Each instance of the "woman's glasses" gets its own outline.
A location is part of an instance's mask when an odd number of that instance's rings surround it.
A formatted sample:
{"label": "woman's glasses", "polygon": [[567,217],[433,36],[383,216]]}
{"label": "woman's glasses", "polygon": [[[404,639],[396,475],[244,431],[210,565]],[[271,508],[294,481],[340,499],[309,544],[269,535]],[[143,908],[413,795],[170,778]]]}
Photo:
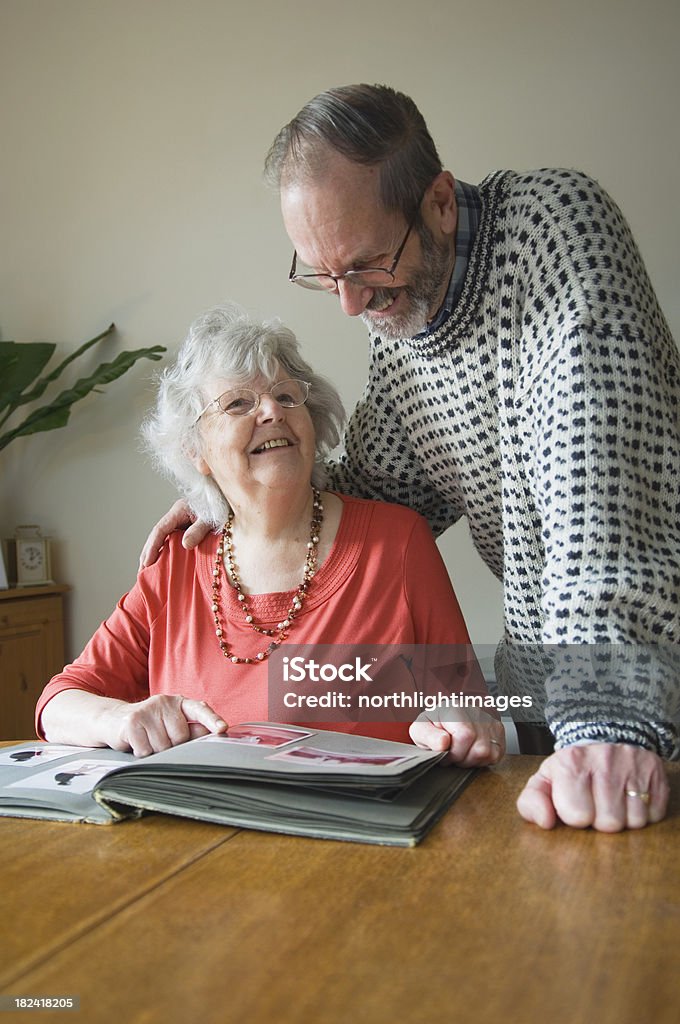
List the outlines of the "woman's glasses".
{"label": "woman's glasses", "polygon": [[287,379],[276,383],[269,391],[261,393],[249,388],[238,388],[230,389],[208,403],[198,416],[196,422],[213,406],[217,406],[221,412],[231,416],[244,416],[254,413],[259,406],[261,397],[270,394],[280,406],[287,409],[299,407],[307,401],[311,384],[305,381],[296,379]]}

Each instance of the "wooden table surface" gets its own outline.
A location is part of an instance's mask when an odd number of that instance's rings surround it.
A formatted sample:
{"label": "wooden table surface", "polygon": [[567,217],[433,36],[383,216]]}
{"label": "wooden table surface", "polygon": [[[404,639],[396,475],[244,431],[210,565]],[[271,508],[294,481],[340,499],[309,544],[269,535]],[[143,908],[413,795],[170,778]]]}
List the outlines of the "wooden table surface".
{"label": "wooden table surface", "polygon": [[3,1013],[1,1020],[72,1020],[87,1024],[173,1024],[177,1022],[319,1022],[329,1024],[445,1021],[520,1024],[676,1024],[680,1016],[680,766],[671,766],[672,798],[668,819],[643,831],[608,835],[559,827],[548,833],[521,822],[514,800],[541,758],[514,755],[497,768],[481,773],[419,848],[400,849],[280,836],[158,816],[106,827],[0,819],[4,935],[0,957],[0,984],[5,995],[79,995],[80,1012]]}

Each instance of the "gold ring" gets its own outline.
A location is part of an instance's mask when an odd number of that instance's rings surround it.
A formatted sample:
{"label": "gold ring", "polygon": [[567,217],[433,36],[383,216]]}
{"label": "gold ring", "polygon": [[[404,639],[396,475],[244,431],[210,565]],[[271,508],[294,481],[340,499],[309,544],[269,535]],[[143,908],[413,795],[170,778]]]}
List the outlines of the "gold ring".
{"label": "gold ring", "polygon": [[626,789],[626,794],[628,797],[640,799],[643,803],[648,804],[650,803],[651,797],[650,793],[647,791],[639,791],[632,789]]}

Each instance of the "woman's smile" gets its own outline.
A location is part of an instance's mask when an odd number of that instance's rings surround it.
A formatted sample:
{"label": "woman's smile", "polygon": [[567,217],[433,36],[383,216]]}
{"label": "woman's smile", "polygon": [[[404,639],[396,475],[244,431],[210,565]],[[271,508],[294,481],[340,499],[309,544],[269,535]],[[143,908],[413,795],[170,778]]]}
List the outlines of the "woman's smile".
{"label": "woman's smile", "polygon": [[293,446],[295,442],[285,437],[279,437],[266,440],[260,444],[251,451],[251,454],[258,455],[274,449]]}

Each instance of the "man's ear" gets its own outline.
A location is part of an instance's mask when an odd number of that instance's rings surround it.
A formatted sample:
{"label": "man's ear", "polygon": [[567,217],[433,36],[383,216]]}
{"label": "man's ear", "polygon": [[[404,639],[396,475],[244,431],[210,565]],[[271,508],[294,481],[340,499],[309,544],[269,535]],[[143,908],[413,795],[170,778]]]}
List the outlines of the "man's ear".
{"label": "man's ear", "polygon": [[423,208],[423,215],[426,223],[431,230],[437,228],[445,236],[454,236],[457,225],[457,206],[455,188],[455,180],[451,172],[443,170],[432,181],[425,194]]}

